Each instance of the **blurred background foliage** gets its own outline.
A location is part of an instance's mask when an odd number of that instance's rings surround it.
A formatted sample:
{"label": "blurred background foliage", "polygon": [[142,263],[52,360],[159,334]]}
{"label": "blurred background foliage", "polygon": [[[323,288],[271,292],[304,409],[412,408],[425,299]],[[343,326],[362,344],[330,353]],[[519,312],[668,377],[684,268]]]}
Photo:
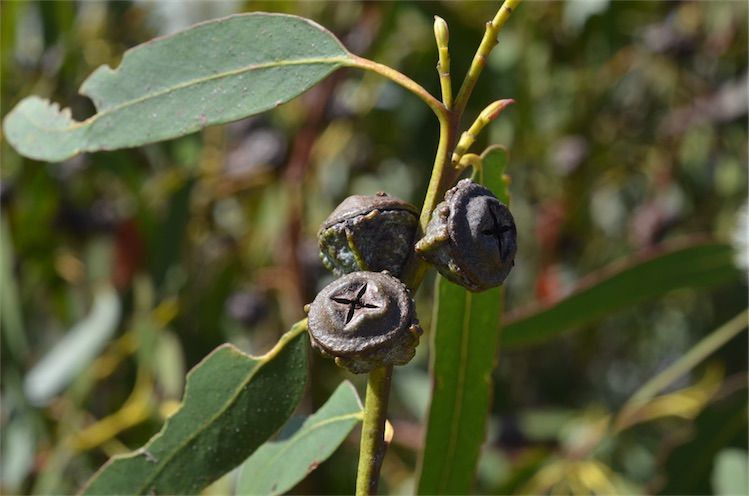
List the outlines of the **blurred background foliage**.
{"label": "blurred background foliage", "polygon": [[[486,493],[600,493],[733,494],[747,489],[747,340],[745,332],[673,383],[633,425],[612,431],[606,424],[640,385],[680,358],[698,341],[742,310],[747,304],[747,4],[741,1],[641,2],[591,0],[523,3],[503,31],[466,114],[471,119],[490,101],[509,97],[517,100],[478,142],[502,144],[511,150],[512,201],[520,245],[516,268],[505,285],[509,315],[535,302],[552,302],[569,293],[583,277],[634,254],[704,238],[732,244],[739,274],[707,289],[681,289],[612,314],[538,345],[500,349],[487,445],[477,477],[477,490]],[[315,237],[318,225],[345,195],[384,190],[420,205],[427,183],[437,139],[437,121],[417,98],[376,76],[347,69],[273,112],[171,141],[133,149],[82,156],[56,165],[22,159],[3,140],[1,177],[2,493],[73,493],[109,456],[142,446],[179,403],[186,371],[218,345],[229,340],[248,352],[261,353],[304,313],[302,308],[331,277],[318,260]],[[37,93],[69,107],[79,120],[93,113],[92,103],[76,93],[83,79],[101,64],[117,65],[124,51],[155,36],[172,33],[199,21],[239,12],[260,10],[292,13],[314,19],[339,36],[351,51],[399,69],[438,95],[432,15],[441,15],[449,23],[453,79],[461,80],[497,2],[116,1],[114,2],[2,1],[2,115],[24,96]],[[396,371],[390,418],[397,432],[383,470],[383,492],[410,491],[429,391],[427,338],[413,363]],[[355,436],[295,490],[299,493],[352,493],[358,441]],[[315,355],[303,411],[317,408],[347,374]],[[429,329],[433,283],[428,279],[417,297],[422,323]],[[205,491],[218,494],[232,491],[233,473]],[[363,377],[350,377],[361,389]]]}

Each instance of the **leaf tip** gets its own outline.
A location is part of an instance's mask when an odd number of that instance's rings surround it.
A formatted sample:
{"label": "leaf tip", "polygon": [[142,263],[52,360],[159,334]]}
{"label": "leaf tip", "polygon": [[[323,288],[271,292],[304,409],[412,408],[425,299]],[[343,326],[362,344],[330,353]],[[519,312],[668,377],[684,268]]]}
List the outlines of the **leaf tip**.
{"label": "leaf tip", "polygon": [[11,146],[20,154],[29,158],[46,161],[61,161],[80,153],[82,147],[77,141],[80,124],[73,119],[69,108],[62,108],[59,104],[37,96],[31,96],[23,99],[7,114],[3,121],[3,132]]}

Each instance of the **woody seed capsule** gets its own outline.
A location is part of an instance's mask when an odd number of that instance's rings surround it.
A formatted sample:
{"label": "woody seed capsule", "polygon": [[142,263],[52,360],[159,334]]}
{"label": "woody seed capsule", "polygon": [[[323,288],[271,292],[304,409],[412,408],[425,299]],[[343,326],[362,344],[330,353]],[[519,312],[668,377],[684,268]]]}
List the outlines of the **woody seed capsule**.
{"label": "woody seed capsule", "polygon": [[486,188],[465,178],[446,193],[444,200],[436,206],[426,230],[425,236],[415,245],[416,252],[426,260],[433,264],[444,277],[474,292],[478,292],[500,285],[505,279],[514,265],[514,259],[517,247],[516,228],[513,217],[508,208],[502,203]]}
{"label": "woody seed capsule", "polygon": [[422,331],[416,318],[414,304],[405,285],[401,281],[385,272],[354,272],[337,279],[320,291],[308,309],[308,327],[312,345],[325,355],[334,357],[337,364],[355,373],[363,373],[378,367],[404,364],[412,359]]}
{"label": "woody seed capsule", "polygon": [[321,258],[325,266],[339,276],[356,271],[387,271],[398,277],[413,249],[413,243],[418,221],[418,211],[413,205],[384,193],[369,196],[356,195],[346,198],[329,216],[323,223],[318,233],[318,240]]}

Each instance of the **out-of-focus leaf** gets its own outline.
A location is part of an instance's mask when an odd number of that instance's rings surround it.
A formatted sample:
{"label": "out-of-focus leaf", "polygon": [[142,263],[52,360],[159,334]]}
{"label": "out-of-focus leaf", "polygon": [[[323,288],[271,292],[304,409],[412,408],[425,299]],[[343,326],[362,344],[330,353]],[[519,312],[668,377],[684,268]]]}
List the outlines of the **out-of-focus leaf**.
{"label": "out-of-focus leaf", "polygon": [[14,40],[18,23],[24,10],[28,9],[28,5],[22,2],[11,2],[3,6],[3,15],[0,19],[0,42],[3,49],[1,55],[3,64],[1,70],[4,74],[10,71],[11,64],[9,63],[14,55]]}
{"label": "out-of-focus leaf", "polygon": [[0,479],[0,486],[9,493],[19,493],[24,479],[33,467],[36,441],[32,423],[29,418],[22,416],[16,416],[3,429],[3,443]]}
{"label": "out-of-focus leaf", "polygon": [[526,484],[517,490],[517,494],[614,494],[644,494],[644,488],[637,486],[634,482],[615,472],[607,465],[599,461],[591,459],[556,459],[550,456],[550,461],[538,470]]}
{"label": "out-of-focus leaf", "polygon": [[577,415],[562,426],[557,435],[559,443],[564,453],[578,453],[583,452],[590,446],[594,446],[602,442],[608,431],[611,417],[609,412],[603,408],[593,406],[582,411]]}
{"label": "out-of-focus leaf", "polygon": [[720,451],[716,457],[712,477],[712,486],[714,490],[714,494],[724,496],[732,496],[745,495],[749,494],[749,469],[749,458],[746,450],[730,448]]}
{"label": "out-of-focus leaf", "polygon": [[576,31],[579,31],[590,17],[603,12],[609,7],[610,0],[572,0],[564,4],[564,10],[563,21],[566,27],[570,27]]}
{"label": "out-of-focus leaf", "polygon": [[653,252],[633,257],[624,263],[616,263],[585,278],[570,295],[553,302],[515,311],[508,315],[503,330],[503,345],[513,347],[534,344],[551,339],[565,332],[589,324],[614,312],[663,295],[673,290],[683,288],[707,288],[738,280],[740,274],[733,262],[732,248],[726,244],[703,241],[667,245]]}
{"label": "out-of-focus leaf", "polygon": [[617,417],[617,428],[623,429],[638,423],[647,422],[665,417],[672,416],[688,419],[694,418],[704,407],[720,388],[723,377],[723,373],[720,367],[709,367],[705,373],[702,379],[695,385],[670,393],[658,396],[638,405],[631,410],[625,409],[622,413],[627,415]]}
{"label": "out-of-focus leaf", "polygon": [[[540,446],[530,447],[521,451],[511,458],[511,470],[507,477],[500,482],[496,482],[488,487],[486,491],[482,491],[483,494],[524,494],[519,491],[549,459],[549,454],[548,450]],[[487,481],[486,468],[479,469],[477,482],[480,484]],[[492,458],[491,452],[491,448],[482,451],[482,457],[488,456]]]}
{"label": "out-of-focus leaf", "polygon": [[609,467],[595,460],[573,460],[559,459],[551,462],[538,471],[519,493],[524,494],[618,494],[615,480],[615,476]]}
{"label": "out-of-focus leaf", "polygon": [[406,366],[401,368],[398,372],[398,380],[393,382],[393,389],[409,413],[421,421],[425,418],[429,406],[431,381],[427,372],[416,367],[410,366]]}
{"label": "out-of-focus leaf", "polygon": [[615,422],[619,428],[625,428],[633,423],[648,419],[655,416],[669,415],[668,411],[683,412],[690,411],[689,404],[693,405],[692,409],[696,408],[695,414],[701,409],[701,405],[711,397],[712,393],[705,395],[708,391],[716,389],[720,380],[717,376],[723,374],[715,369],[709,369],[702,383],[702,387],[695,386],[694,391],[684,390],[685,397],[675,393],[672,401],[663,396],[656,401],[651,401],[657,394],[696,366],[746,328],[749,315],[749,310],[744,310],[735,317],[706,336],[696,344],[687,352],[647,382],[636,391],[623,407]]}
{"label": "out-of-focus leaf", "polygon": [[[434,383],[428,417],[426,439],[420,465],[419,494],[470,494],[478,463],[481,446],[484,442],[491,395],[491,373],[494,367],[499,337],[499,326],[502,298],[501,288],[495,288],[479,293],[473,293],[438,276],[432,339],[430,368]],[[485,185],[502,201],[508,202],[507,185],[504,173],[507,162],[507,153],[503,148],[493,147],[485,152],[479,181]]]}
{"label": "out-of-focus leaf", "polygon": [[11,235],[6,223],[5,215],[0,215],[0,288],[0,320],[3,326],[5,343],[10,351],[19,359],[24,356],[28,349],[28,345],[23,328],[23,322],[16,284],[12,270],[14,257]]}
{"label": "out-of-focus leaf", "polygon": [[194,185],[194,181],[186,181],[173,195],[169,202],[169,213],[163,222],[159,224],[151,234],[151,250],[153,254],[151,265],[155,286],[160,287],[164,281],[166,275],[172,264],[178,263],[184,246],[185,233],[187,228],[190,214],[190,200]]}
{"label": "out-of-focus leaf", "polygon": [[520,412],[519,417],[520,431],[532,441],[545,441],[551,439],[557,439],[564,425],[568,423],[575,415],[575,411],[566,409],[543,408],[545,409],[524,411]]}
{"label": "out-of-focus leaf", "polygon": [[[482,453],[478,465],[476,477],[478,487],[497,487],[509,477],[512,469],[510,460],[507,454],[498,449],[485,449]],[[490,493],[490,491],[476,491],[481,494]]]}
{"label": "out-of-focus leaf", "polygon": [[4,129],[8,141],[23,155],[40,160],[60,161],[83,152],[131,147],[185,135],[210,125],[233,121],[273,108],[302,93],[337,69],[352,56],[332,34],[314,22],[299,17],[279,14],[254,13],[228,17],[200,24],[184,31],[143,44],[128,51],[117,69],[102,65],[82,84],[80,92],[93,100],[98,113],[83,122],[73,121],[70,111],[37,96],[23,99],[5,118]]}
{"label": "out-of-focus leaf", "polygon": [[265,443],[244,463],[238,485],[237,494],[256,494],[271,495],[282,494],[292,488],[332,454],[345,439],[358,422],[362,420],[362,405],[353,386],[347,381],[340,385],[323,406],[300,425],[296,424],[287,432],[282,432],[279,440]]}
{"label": "out-of-focus leaf", "polygon": [[[710,405],[699,414],[693,424],[693,434],[668,454],[663,469],[666,480],[665,485],[658,490],[658,494],[711,494],[711,476],[715,456],[722,450],[729,447],[745,448],[747,436],[747,391],[745,387],[736,391],[729,396]],[[673,446],[674,439],[666,439],[666,446]]]}
{"label": "out-of-focus leaf", "polygon": [[302,395],[306,379],[306,321],[302,321],[285,334],[272,350],[258,358],[250,357],[229,344],[218,347],[189,373],[182,407],[166,421],[162,429],[143,447],[127,455],[113,457],[96,473],[83,490],[84,494],[194,494],[239,464],[279,429],[292,413]]}
{"label": "out-of-focus leaf", "polygon": [[121,304],[115,289],[106,284],[95,291],[91,311],[84,319],[71,328],[68,332],[28,373],[24,382],[24,391],[30,402],[36,405],[44,405],[71,383],[73,379],[91,363],[107,344],[117,328],[121,312]]}
{"label": "out-of-focus leaf", "polygon": [[154,365],[155,369],[156,379],[160,389],[167,398],[178,398],[183,389],[184,381],[184,372],[185,368],[183,352],[179,339],[172,332],[165,330],[159,335],[156,347],[156,357]]}

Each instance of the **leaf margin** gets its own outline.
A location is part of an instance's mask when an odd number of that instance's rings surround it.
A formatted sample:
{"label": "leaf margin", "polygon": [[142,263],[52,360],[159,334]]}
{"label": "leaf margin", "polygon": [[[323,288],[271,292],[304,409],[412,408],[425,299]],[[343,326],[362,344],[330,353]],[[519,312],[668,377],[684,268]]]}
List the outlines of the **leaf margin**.
{"label": "leaf margin", "polygon": [[[81,83],[79,94],[90,98],[96,109],[96,113],[85,120],[77,121],[73,119],[71,109],[49,99],[34,95],[30,95],[20,100],[3,119],[3,132],[9,144],[20,154],[32,159],[52,162],[65,160],[82,153],[134,147],[175,138],[196,132],[208,126],[228,123],[262,113],[290,100],[305,92],[337,70],[346,66],[354,66],[356,57],[348,51],[338,38],[325,28],[313,20],[291,14],[260,12],[234,14],[197,23],[175,33],[157,37],[126,50],[116,68],[105,64],[98,67]],[[116,105],[98,110],[107,103],[101,100],[102,95],[97,95],[93,86],[104,78],[116,78],[129,59],[138,58],[144,50],[153,49],[153,44],[173,40],[180,36],[194,35],[196,30],[210,25],[242,18],[254,18],[261,17],[281,17],[305,24],[325,35],[340,49],[340,56],[301,60],[291,66],[317,61],[331,66],[329,70],[313,82],[290,96],[238,117],[224,117],[203,121],[203,115],[196,116],[197,126],[190,118],[191,126],[177,130],[177,124],[172,125],[170,129],[162,132],[163,136],[152,138],[145,135],[130,142],[111,144],[107,140],[90,142],[91,138],[84,134],[89,130],[95,130],[94,125],[111,116],[113,112],[127,109],[126,105]],[[141,102],[139,98],[127,103],[131,106]],[[44,139],[57,133],[59,139]],[[45,123],[37,122],[40,115]],[[191,86],[196,86],[195,81],[190,80]],[[37,128],[36,134],[29,131]],[[46,142],[40,147],[39,142]]]}
{"label": "leaf margin", "polygon": [[[246,472],[248,463],[255,457],[260,455],[260,451],[265,447],[273,444],[290,443],[283,446],[280,451],[273,454],[273,459],[264,463],[264,468],[271,466],[273,461],[279,457],[286,451],[294,447],[292,443],[298,435],[307,436],[314,434],[315,430],[326,426],[333,422],[354,421],[346,430],[344,438],[355,428],[357,423],[362,422],[364,414],[362,401],[352,383],[345,379],[338,385],[336,389],[328,398],[315,412],[305,418],[303,423],[287,438],[280,440],[267,442],[253,453],[242,465],[242,470],[238,478],[236,490],[237,494],[257,494],[259,487],[252,487],[249,483],[245,483]],[[339,395],[348,394],[352,396],[359,408],[359,411],[325,419],[320,421],[315,418],[327,407],[335,406],[330,403]],[[291,489],[308,475],[315,468],[312,468],[300,477],[290,484],[286,481],[279,487],[274,487],[268,494],[274,495],[283,493]],[[329,453],[320,460],[314,460],[318,463],[327,460],[340,445],[340,443],[334,446]],[[307,431],[303,432],[313,419],[317,421]]]}
{"label": "leaf margin", "polygon": [[[306,318],[296,324],[280,338],[273,348],[266,353],[257,357],[246,354],[230,343],[223,344],[214,349],[190,370],[186,376],[185,385],[182,401],[178,409],[164,421],[160,430],[155,434],[142,446],[128,453],[113,456],[96,471],[78,491],[77,495],[96,494],[107,494],[102,492],[90,493],[91,488],[108,469],[121,461],[126,461],[142,456],[149,462],[154,462],[153,456],[148,449],[156,442],[162,438],[180,413],[184,411],[187,397],[192,384],[190,378],[194,376],[200,368],[221,353],[228,351],[243,359],[255,360],[259,363],[252,370],[241,386],[237,387],[229,403],[218,413],[212,416],[211,420],[227,410],[232,406],[241,392],[262,369],[267,364],[274,358],[285,350],[286,346],[292,343],[295,339],[303,338],[306,333],[307,327]],[[135,491],[131,491],[137,494],[144,494],[160,471],[150,478]],[[301,342],[305,358],[307,355],[307,342]],[[193,437],[182,445],[187,445],[195,438]],[[270,433],[266,439],[270,437],[274,433]],[[299,401],[301,394],[294,403]],[[165,468],[170,459],[164,464]]]}

